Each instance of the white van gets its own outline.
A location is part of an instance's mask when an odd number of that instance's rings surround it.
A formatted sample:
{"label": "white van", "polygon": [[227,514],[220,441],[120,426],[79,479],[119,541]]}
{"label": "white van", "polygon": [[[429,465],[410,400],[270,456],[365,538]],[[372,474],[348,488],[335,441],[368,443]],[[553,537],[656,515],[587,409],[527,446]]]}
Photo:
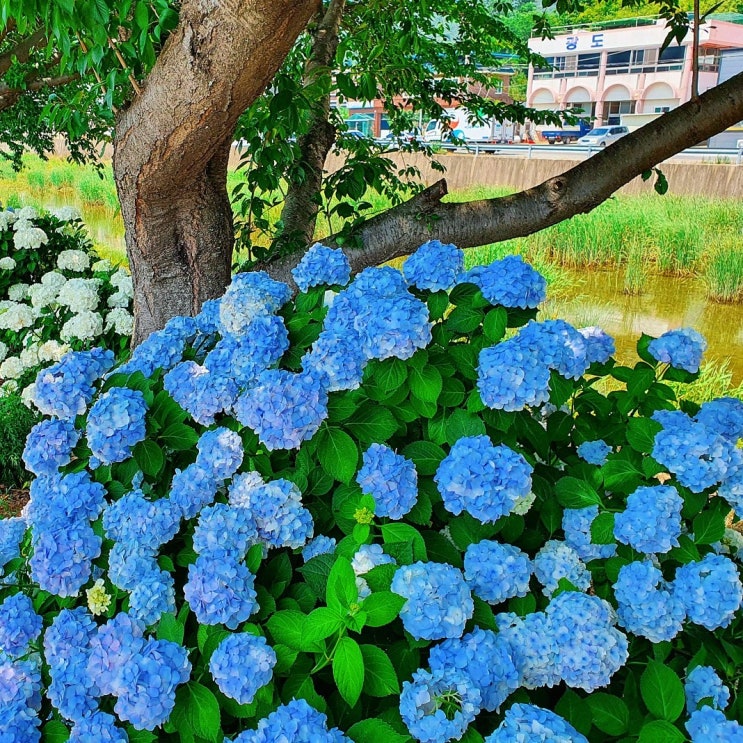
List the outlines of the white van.
{"label": "white van", "polygon": [[424,140],[428,142],[441,141],[445,142],[453,137],[468,143],[478,143],[501,141],[503,129],[502,124],[494,119],[481,124],[470,124],[467,117],[467,111],[461,107],[457,109],[447,109],[448,122],[443,125],[440,120],[430,120],[424,131]]}

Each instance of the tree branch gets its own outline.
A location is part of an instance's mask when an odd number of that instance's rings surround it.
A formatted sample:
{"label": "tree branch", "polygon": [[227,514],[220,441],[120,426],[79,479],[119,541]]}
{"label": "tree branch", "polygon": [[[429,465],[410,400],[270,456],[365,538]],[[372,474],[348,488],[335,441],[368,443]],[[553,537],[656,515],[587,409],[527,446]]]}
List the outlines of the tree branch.
{"label": "tree branch", "polygon": [[0,82],[0,112],[14,105],[20,96],[30,92],[37,91],[49,87],[56,87],[63,86],[80,78],[78,73],[70,74],[53,77],[40,77],[31,79],[24,88],[11,88]]}
{"label": "tree branch", "polygon": [[33,50],[45,45],[48,41],[43,30],[39,29],[29,36],[21,40],[16,46],[0,55],[0,76],[4,75],[10,68],[15,58],[23,64],[28,60]]}
{"label": "tree branch", "polygon": [[[743,72],[619,140],[566,172],[530,189],[505,197],[460,203],[441,203],[446,190],[440,183],[402,204],[372,218],[361,225],[352,236],[361,247],[345,249],[354,271],[409,254],[425,241],[435,239],[467,248],[529,235],[580,213],[587,213],[608,198],[623,185],[677,153],[707,139],[743,119]],[[274,277],[294,285],[290,272],[302,257],[293,255],[262,267]],[[334,238],[327,238],[326,244],[335,244]]]}

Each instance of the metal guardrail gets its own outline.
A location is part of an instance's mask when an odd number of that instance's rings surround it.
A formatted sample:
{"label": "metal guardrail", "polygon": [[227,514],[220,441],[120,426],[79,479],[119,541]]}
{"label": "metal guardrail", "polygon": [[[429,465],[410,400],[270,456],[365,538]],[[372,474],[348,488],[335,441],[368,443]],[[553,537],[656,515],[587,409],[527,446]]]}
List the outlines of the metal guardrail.
{"label": "metal guardrail", "polygon": [[[529,160],[535,152],[550,153],[565,153],[584,154],[587,158],[604,148],[582,145],[555,145],[470,143],[465,146],[458,146],[450,144],[437,143],[430,143],[443,150],[468,152],[476,156],[480,154],[491,154],[504,155],[515,154],[526,155]],[[743,146],[736,148],[690,148],[676,154],[672,157],[717,158],[727,158],[731,164],[743,165]]]}

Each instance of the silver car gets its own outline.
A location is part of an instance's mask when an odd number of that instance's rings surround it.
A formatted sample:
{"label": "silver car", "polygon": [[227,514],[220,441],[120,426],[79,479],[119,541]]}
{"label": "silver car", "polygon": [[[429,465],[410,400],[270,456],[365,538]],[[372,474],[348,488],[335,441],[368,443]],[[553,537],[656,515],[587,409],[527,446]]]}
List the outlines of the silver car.
{"label": "silver car", "polygon": [[604,147],[629,133],[627,126],[605,126],[594,128],[585,135],[577,140],[578,144]]}

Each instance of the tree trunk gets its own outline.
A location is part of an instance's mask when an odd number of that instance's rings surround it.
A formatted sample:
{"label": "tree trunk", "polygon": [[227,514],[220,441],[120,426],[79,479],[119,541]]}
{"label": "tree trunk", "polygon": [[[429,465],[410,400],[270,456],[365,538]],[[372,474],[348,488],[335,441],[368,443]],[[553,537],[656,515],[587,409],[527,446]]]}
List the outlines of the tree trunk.
{"label": "tree trunk", "polygon": [[[327,156],[336,139],[336,128],[329,122],[330,108],[330,95],[326,94],[318,103],[312,113],[308,132],[298,139],[300,154],[298,169],[303,176],[290,182],[282,212],[283,228],[274,245],[280,252],[286,254],[304,248],[312,242],[321,200],[321,192]],[[335,56],[339,41],[339,31],[346,0],[331,0],[327,9],[319,19],[314,34],[312,50],[306,65],[304,79],[305,85],[312,84],[320,74],[329,76],[334,64]]]}
{"label": "tree trunk", "polygon": [[220,296],[229,281],[233,238],[232,217],[226,185],[227,161],[237,119],[267,86],[318,5],[319,0],[183,0],[179,24],[168,39],[140,94],[118,115],[114,137],[114,175],[122,208],[128,257],[134,281],[135,345],[173,316],[196,313],[204,300]]}

